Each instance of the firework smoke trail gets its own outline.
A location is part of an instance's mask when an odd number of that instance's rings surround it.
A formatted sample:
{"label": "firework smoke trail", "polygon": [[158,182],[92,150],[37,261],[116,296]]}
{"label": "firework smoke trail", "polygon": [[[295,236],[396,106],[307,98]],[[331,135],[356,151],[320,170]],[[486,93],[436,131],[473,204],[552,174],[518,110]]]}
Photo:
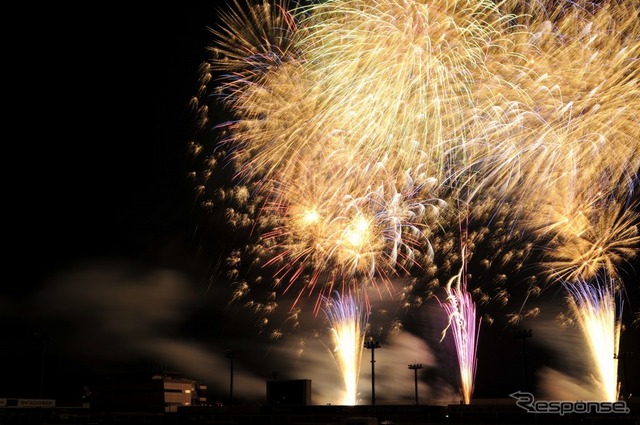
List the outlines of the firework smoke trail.
{"label": "firework smoke trail", "polygon": [[357,405],[357,389],[366,328],[368,323],[369,311],[364,302],[363,297],[356,297],[350,292],[343,295],[335,291],[335,296],[331,298],[325,298],[324,311],[329,322],[334,347],[332,353],[342,376],[345,389],[344,399],[339,404],[346,405]]}
{"label": "firework smoke trail", "polygon": [[[570,295],[568,298],[570,306],[583,334],[587,340],[595,365],[595,376],[591,376],[598,391],[597,397],[601,400],[612,402],[617,400],[619,387],[617,379],[618,361],[614,356],[618,353],[622,310],[622,303],[616,293],[615,280],[605,277],[603,282],[597,280],[593,282],[562,282]],[[616,300],[619,300],[619,308],[616,307]]]}

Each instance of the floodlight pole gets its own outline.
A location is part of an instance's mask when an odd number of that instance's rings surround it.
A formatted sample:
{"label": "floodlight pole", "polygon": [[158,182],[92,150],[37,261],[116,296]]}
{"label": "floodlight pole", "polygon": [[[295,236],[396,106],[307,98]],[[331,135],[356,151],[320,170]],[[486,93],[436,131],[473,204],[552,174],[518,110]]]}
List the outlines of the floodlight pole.
{"label": "floodlight pole", "polygon": [[624,398],[628,403],[631,392],[629,391],[627,375],[626,363],[626,359],[633,356],[633,352],[622,352],[618,353],[614,353],[614,359],[622,361],[623,375]]}
{"label": "floodlight pole", "polygon": [[234,367],[234,359],[237,355],[237,351],[234,349],[228,349],[226,350],[225,351],[225,357],[229,358],[230,360],[230,377],[229,400],[229,405],[233,405],[233,389]]}
{"label": "floodlight pole", "polygon": [[380,348],[380,343],[377,341],[365,341],[364,347],[371,350],[371,379],[372,387],[371,404],[375,406],[375,367],[374,369],[375,360],[374,353],[376,348]]}
{"label": "floodlight pole", "polygon": [[423,364],[409,364],[408,367],[409,369],[414,370],[414,374],[415,392],[415,402],[417,406],[419,404],[418,399],[418,370],[423,368]]}

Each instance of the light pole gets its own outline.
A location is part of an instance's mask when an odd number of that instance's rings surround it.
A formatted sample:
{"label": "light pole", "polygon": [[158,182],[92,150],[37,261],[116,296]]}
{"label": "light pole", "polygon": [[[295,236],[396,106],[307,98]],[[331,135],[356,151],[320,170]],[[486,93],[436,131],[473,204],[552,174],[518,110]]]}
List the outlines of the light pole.
{"label": "light pole", "polygon": [[234,349],[228,349],[226,350],[225,351],[225,357],[229,358],[230,360],[230,378],[229,401],[229,405],[233,405],[233,387],[234,363],[234,359],[237,355],[237,351]]}
{"label": "light pole", "polygon": [[408,364],[408,369],[414,370],[415,393],[415,402],[417,406],[418,404],[418,370],[423,368],[423,364]]}
{"label": "light pole", "polygon": [[630,392],[628,387],[628,383],[626,365],[626,359],[633,356],[633,352],[621,352],[619,353],[614,353],[614,359],[622,360],[623,376],[624,397],[627,402],[629,401]]}
{"label": "light pole", "polygon": [[527,363],[526,350],[526,346],[525,342],[527,338],[532,338],[532,330],[530,329],[528,330],[518,330],[514,331],[514,337],[522,340],[522,353],[523,359],[524,381],[524,386],[523,391],[528,391],[528,376]]}
{"label": "light pole", "polygon": [[380,345],[378,341],[365,341],[364,347],[371,350],[371,369],[372,397],[372,405],[375,405],[375,367],[374,369],[375,360],[374,353],[376,348],[380,348]]}

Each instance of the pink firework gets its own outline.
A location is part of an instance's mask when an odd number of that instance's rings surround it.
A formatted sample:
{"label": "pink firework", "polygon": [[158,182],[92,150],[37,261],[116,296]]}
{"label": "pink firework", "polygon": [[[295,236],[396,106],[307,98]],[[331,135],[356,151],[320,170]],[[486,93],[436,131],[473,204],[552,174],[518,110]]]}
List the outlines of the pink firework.
{"label": "pink firework", "polygon": [[466,246],[463,246],[462,251],[463,264],[458,274],[450,279],[445,288],[448,298],[443,302],[438,301],[448,315],[448,324],[442,334],[443,340],[447,330],[451,330],[454,338],[460,373],[460,389],[464,404],[469,404],[473,393],[477,361],[476,351],[481,319],[476,320],[476,305],[472,298],[471,293],[467,291],[466,268]]}

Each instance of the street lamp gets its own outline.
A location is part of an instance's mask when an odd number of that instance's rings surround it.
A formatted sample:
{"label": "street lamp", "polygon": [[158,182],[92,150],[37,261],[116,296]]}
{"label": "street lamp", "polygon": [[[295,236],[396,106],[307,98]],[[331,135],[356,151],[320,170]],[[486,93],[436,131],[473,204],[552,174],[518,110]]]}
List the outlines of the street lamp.
{"label": "street lamp", "polygon": [[626,359],[633,356],[633,352],[622,352],[618,353],[614,353],[614,359],[618,360],[622,360],[623,374],[623,386],[625,390],[624,395],[625,401],[629,401],[630,392],[628,387],[628,383],[626,365]]}
{"label": "street lamp", "polygon": [[423,368],[423,364],[408,364],[408,369],[414,370],[415,393],[415,402],[417,406],[418,404],[418,370]]}
{"label": "street lamp", "polygon": [[230,378],[229,401],[229,405],[233,405],[233,375],[234,369],[233,367],[234,363],[234,359],[237,355],[237,351],[234,349],[228,349],[226,350],[225,351],[225,357],[229,358],[230,360]]}
{"label": "street lamp", "polygon": [[525,342],[527,338],[532,338],[532,329],[527,330],[518,330],[514,331],[514,337],[518,339],[522,339],[522,353],[523,359],[524,381],[524,386],[523,390],[526,391],[528,390],[528,377],[526,351],[526,346]]}
{"label": "street lamp", "polygon": [[375,361],[374,352],[376,348],[380,348],[380,343],[377,341],[366,341],[364,345],[366,349],[371,349],[371,361],[372,375],[371,379],[372,387],[372,405],[375,405],[375,371],[374,367]]}

